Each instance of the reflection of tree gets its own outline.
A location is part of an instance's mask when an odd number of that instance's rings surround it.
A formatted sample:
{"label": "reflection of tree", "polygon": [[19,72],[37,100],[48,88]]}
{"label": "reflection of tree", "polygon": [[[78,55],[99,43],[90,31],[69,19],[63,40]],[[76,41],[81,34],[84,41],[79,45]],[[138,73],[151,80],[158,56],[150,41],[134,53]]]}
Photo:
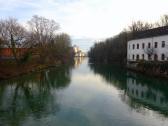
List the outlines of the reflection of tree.
{"label": "reflection of tree", "polygon": [[21,122],[24,121],[25,117],[32,116],[35,118],[40,118],[50,113],[51,114],[56,112],[59,110],[59,106],[56,100],[55,92],[54,94],[50,91],[52,90],[56,90],[60,88],[62,89],[66,87],[67,87],[70,82],[70,70],[68,66],[63,66],[65,67],[59,67],[54,69],[43,71],[39,73],[36,73],[24,76],[20,78],[17,78],[12,80],[1,82],[0,91],[0,125],[8,124],[9,125],[20,125]]}
{"label": "reflection of tree", "polygon": [[132,99],[123,100],[127,103],[133,108],[135,108],[138,112],[141,108],[141,110],[145,110],[143,108],[149,107],[150,108],[153,110],[158,111],[166,116],[168,116],[168,86],[166,81],[162,80],[145,78],[142,76],[141,75],[135,76],[136,75],[135,73],[133,77],[130,73],[129,76],[127,78],[127,95]]}
{"label": "reflection of tree", "polygon": [[125,70],[118,67],[119,66],[105,65],[101,64],[97,65],[93,64],[89,64],[89,65],[91,69],[92,70],[93,70],[95,74],[99,74],[109,83],[113,85],[117,85],[115,86],[121,89],[125,89],[126,87],[126,72]]}
{"label": "reflection of tree", "polygon": [[50,71],[45,74],[47,74],[46,76],[48,81],[53,88],[58,88],[56,89],[60,88],[63,88],[67,86],[68,86],[68,85],[70,82],[70,75],[71,75],[69,70],[65,67],[68,67],[66,66],[62,67],[61,69],[55,68],[56,69],[51,69]]}
{"label": "reflection of tree", "polygon": [[93,70],[95,74],[100,74],[107,82],[120,89],[120,90],[124,90],[124,93],[121,94],[121,100],[128,104],[130,106],[137,111],[139,111],[144,112],[144,111],[146,107],[159,112],[165,115],[166,116],[168,116],[168,86],[166,81],[153,78],[144,77],[143,75],[132,73],[117,67],[118,66],[100,65],[91,64],[89,65],[91,69],[92,70]]}

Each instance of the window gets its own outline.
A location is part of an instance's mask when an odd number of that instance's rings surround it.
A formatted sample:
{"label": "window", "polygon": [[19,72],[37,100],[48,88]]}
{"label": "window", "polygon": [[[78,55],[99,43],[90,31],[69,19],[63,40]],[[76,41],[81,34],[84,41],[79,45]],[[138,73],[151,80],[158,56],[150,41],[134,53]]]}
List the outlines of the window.
{"label": "window", "polygon": [[144,60],[144,54],[142,54],[142,60]]}
{"label": "window", "polygon": [[163,53],[161,56],[161,60],[165,60],[165,55]]}
{"label": "window", "polygon": [[139,60],[139,55],[137,53],[136,60]]}
{"label": "window", "polygon": [[139,44],[137,44],[137,49],[139,49]]}
{"label": "window", "polygon": [[134,60],[134,55],[132,55],[132,59]]}
{"label": "window", "polygon": [[145,44],[143,42],[142,44],[142,49],[146,48],[145,47]]}
{"label": "window", "polygon": [[134,50],[135,46],[133,43],[133,48]]}
{"label": "window", "polygon": [[158,55],[156,53],[154,56],[154,60],[157,61],[158,59]]}
{"label": "window", "polygon": [[166,47],[165,46],[165,41],[162,41],[162,48]]}
{"label": "window", "polygon": [[157,48],[158,47],[158,43],[156,42],[155,41],[154,47]]}
{"label": "window", "polygon": [[151,56],[152,55],[148,54],[148,60],[151,60]]}
{"label": "window", "polygon": [[148,43],[148,48],[151,48],[151,43]]}

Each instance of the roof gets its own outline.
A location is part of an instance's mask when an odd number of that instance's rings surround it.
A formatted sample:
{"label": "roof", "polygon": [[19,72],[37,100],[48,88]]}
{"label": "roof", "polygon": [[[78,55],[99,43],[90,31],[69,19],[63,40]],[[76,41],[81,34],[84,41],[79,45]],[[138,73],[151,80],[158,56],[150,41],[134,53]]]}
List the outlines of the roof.
{"label": "roof", "polygon": [[165,27],[160,27],[147,30],[143,31],[136,32],[133,34],[133,38],[130,40],[145,38],[153,37],[165,35],[168,35],[168,26],[163,26]]}
{"label": "roof", "polygon": [[[0,57],[13,57],[13,53],[11,48],[0,48]],[[17,50],[17,54],[21,55],[25,53],[27,50],[27,48],[16,48]]]}

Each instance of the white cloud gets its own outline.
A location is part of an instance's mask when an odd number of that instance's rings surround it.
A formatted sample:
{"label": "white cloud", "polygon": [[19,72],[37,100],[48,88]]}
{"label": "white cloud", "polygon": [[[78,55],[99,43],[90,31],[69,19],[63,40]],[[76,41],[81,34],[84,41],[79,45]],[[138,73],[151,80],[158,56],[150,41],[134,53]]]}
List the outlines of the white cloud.
{"label": "white cloud", "polygon": [[32,15],[36,14],[50,18],[55,19],[61,25],[62,31],[66,32],[73,36],[77,38],[83,38],[100,39],[112,36],[119,33],[122,29],[128,26],[132,21],[141,20],[152,22],[154,22],[158,20],[160,16],[164,14],[168,14],[168,7],[167,9],[168,1],[166,0],[161,0],[163,1],[157,0],[35,0],[4,0],[6,1],[0,0],[0,9],[1,13],[0,15],[5,17],[11,16],[18,17],[22,21],[26,21],[31,18]]}

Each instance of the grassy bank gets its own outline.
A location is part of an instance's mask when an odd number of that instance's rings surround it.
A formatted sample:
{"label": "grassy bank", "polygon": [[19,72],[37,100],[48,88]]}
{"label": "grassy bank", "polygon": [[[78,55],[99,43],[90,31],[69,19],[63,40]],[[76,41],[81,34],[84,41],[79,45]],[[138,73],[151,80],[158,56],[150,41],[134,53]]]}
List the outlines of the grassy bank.
{"label": "grassy bank", "polygon": [[0,62],[0,80],[10,79],[11,78],[26,74],[31,72],[40,71],[44,69],[46,69],[50,67],[53,67],[61,65],[62,63],[59,61],[52,63],[42,63],[40,64],[35,62],[31,62],[24,64],[16,64],[15,62],[11,61],[2,61],[4,62]]}

